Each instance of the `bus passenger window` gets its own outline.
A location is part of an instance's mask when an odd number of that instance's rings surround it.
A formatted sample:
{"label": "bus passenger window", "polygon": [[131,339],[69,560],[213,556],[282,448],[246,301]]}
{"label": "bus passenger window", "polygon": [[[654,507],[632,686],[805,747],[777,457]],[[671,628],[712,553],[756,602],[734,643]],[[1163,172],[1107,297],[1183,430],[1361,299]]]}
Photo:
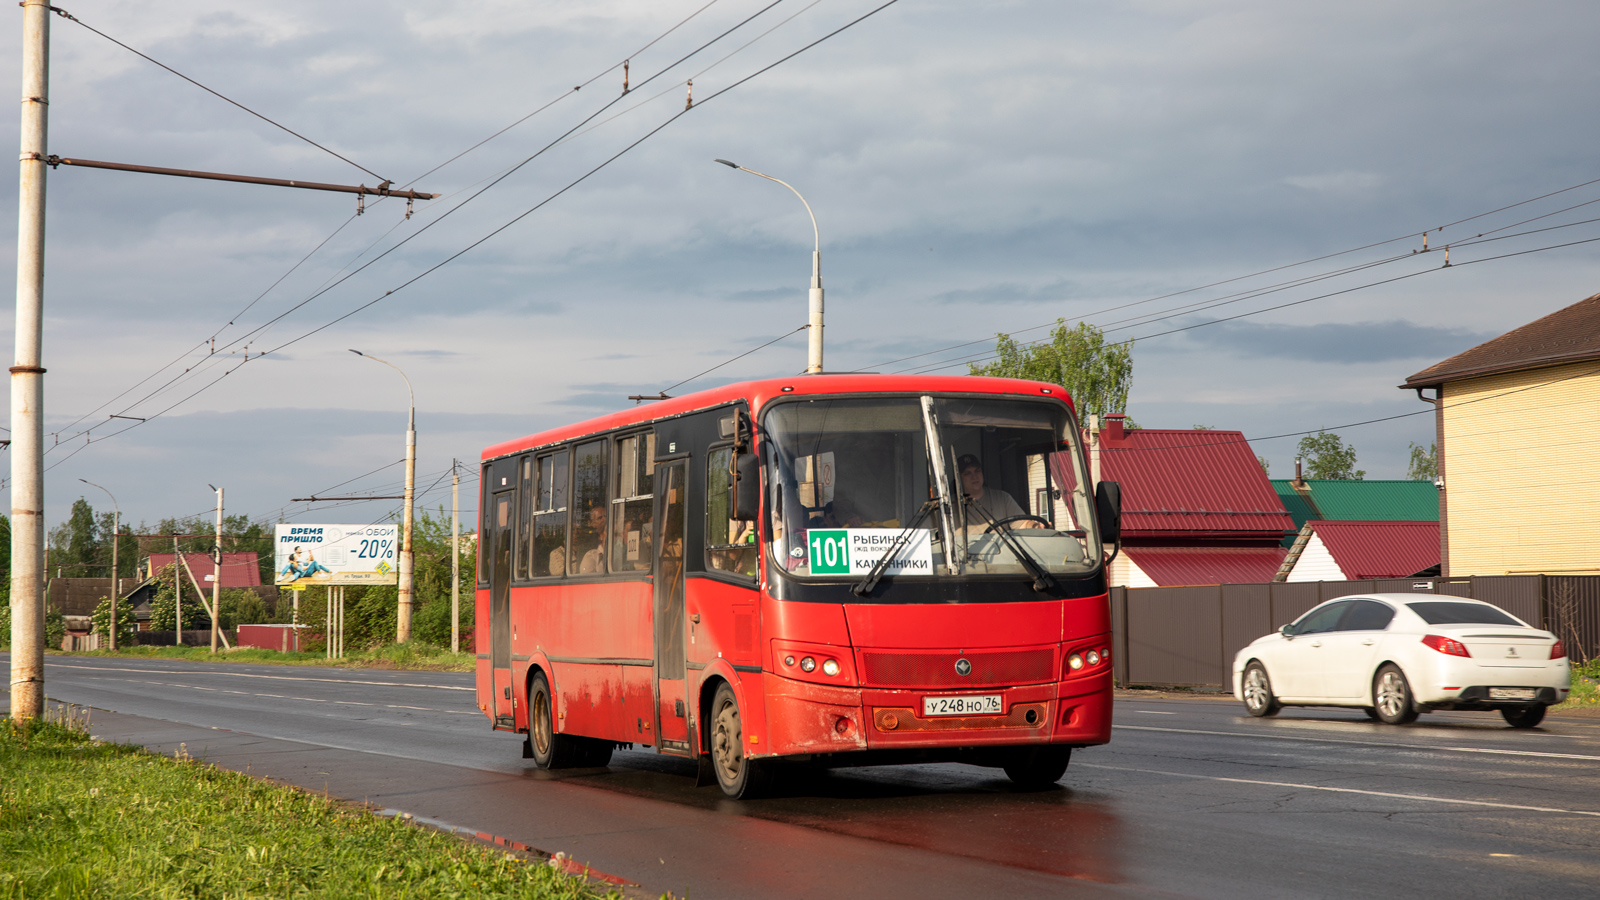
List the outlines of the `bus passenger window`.
{"label": "bus passenger window", "polygon": [[607,492],[607,442],[603,439],[580,445],[575,449],[573,487],[578,515],[573,518],[571,561],[576,563],[576,574],[604,574],[607,570],[605,552],[609,516]]}
{"label": "bus passenger window", "polygon": [[611,505],[611,572],[649,571],[652,565],[653,483],[655,447],[655,435],[651,432],[620,438],[616,444],[616,477]]}
{"label": "bus passenger window", "polygon": [[712,450],[708,455],[706,519],[707,563],[710,569],[754,578],[757,573],[757,551],[755,522],[730,519],[732,482],[731,469],[734,457],[732,447]]}
{"label": "bus passenger window", "polygon": [[538,485],[534,516],[533,548],[531,566],[533,576],[562,576],[567,573],[566,554],[568,457],[566,450],[537,459]]}
{"label": "bus passenger window", "polygon": [[519,580],[525,580],[530,577],[530,564],[532,533],[531,518],[533,507],[533,461],[531,457],[523,457],[520,462],[517,529],[514,541],[515,551],[515,577]]}

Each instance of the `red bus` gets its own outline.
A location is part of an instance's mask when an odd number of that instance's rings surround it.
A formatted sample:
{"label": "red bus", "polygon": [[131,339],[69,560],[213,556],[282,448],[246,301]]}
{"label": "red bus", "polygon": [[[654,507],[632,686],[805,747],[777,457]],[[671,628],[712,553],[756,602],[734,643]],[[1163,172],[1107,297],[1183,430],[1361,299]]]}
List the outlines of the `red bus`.
{"label": "red bus", "polygon": [[1045,787],[1064,775],[1072,749],[1109,741],[1112,703],[1111,636],[1104,545],[1116,543],[1120,501],[1115,483],[1091,484],[1072,404],[1062,387],[1021,380],[947,376],[818,375],[742,383],[660,401],[489,447],[483,453],[476,614],[478,704],[496,729],[525,734],[523,753],[541,767],[606,766],[614,749],[638,744],[698,762],[702,784],[714,778],[731,798],[756,796],[793,763],[839,766],[946,760],[1000,768],[1019,785]]}

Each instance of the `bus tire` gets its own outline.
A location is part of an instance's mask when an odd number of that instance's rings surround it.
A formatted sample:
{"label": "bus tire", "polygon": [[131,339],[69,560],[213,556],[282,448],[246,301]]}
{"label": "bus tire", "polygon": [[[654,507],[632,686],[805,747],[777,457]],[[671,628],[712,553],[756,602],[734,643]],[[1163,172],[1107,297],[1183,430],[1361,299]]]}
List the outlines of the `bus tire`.
{"label": "bus tire", "polygon": [[725,682],[720,684],[714,696],[709,719],[709,749],[713,769],[723,793],[732,799],[750,799],[760,796],[769,788],[770,770],[765,761],[752,759],[745,754],[739,705],[732,687]]}
{"label": "bus tire", "polygon": [[1003,768],[1006,774],[1018,788],[1026,790],[1043,790],[1053,786],[1064,776],[1071,758],[1071,747],[1047,746],[1028,747],[1019,750]]}
{"label": "bus tire", "polygon": [[542,769],[566,768],[582,763],[583,752],[582,739],[557,733],[554,727],[553,702],[547,679],[543,672],[536,672],[530,684],[529,695],[529,740],[535,765]]}

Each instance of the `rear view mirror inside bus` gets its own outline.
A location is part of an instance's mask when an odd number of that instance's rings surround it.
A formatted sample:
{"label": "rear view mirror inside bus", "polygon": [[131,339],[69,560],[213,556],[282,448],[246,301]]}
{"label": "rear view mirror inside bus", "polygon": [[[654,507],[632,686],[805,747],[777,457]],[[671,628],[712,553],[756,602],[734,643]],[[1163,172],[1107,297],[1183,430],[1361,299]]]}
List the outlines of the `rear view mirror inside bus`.
{"label": "rear view mirror inside bus", "polygon": [[737,453],[734,460],[734,476],[733,507],[729,518],[745,521],[754,521],[757,517],[760,493],[758,457],[753,453]]}

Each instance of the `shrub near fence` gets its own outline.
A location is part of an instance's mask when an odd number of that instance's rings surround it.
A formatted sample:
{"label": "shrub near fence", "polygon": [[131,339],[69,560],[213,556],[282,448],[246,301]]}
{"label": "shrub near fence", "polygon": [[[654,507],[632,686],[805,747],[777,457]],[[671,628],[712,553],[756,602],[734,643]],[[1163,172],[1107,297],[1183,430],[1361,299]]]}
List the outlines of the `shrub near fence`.
{"label": "shrub near fence", "polygon": [[1119,684],[1231,689],[1231,664],[1237,651],[1259,637],[1275,631],[1325,600],[1352,594],[1385,593],[1437,594],[1473,598],[1496,605],[1521,619],[1558,634],[1576,663],[1600,653],[1600,576],[1515,575],[1321,582],[1210,585],[1204,586],[1111,589],[1115,673]]}

